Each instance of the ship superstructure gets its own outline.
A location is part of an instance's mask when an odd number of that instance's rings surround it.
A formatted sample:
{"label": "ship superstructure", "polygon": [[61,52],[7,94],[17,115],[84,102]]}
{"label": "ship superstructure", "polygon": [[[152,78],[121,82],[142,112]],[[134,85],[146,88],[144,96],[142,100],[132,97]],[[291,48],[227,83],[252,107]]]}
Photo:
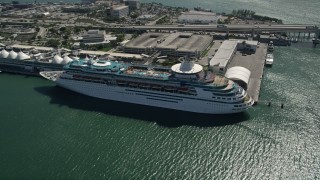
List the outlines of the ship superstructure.
{"label": "ship superstructure", "polygon": [[57,83],[57,85],[82,94],[98,98],[152,106],[191,112],[213,114],[224,114],[235,113],[244,111],[253,105],[253,99],[249,97],[244,89],[237,84],[221,75],[213,74],[212,72],[203,70],[202,66],[195,64],[191,61],[186,59],[181,63],[174,65],[170,68],[157,66],[153,67],[142,65],[136,65],[106,60],[94,60],[84,60],[72,61],[65,66],[64,71],[46,71],[39,73],[44,77]]}

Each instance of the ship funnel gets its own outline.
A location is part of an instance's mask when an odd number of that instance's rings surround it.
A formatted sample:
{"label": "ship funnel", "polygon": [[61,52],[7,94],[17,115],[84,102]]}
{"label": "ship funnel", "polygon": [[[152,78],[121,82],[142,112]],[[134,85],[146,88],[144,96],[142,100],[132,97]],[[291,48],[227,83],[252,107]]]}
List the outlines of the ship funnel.
{"label": "ship funnel", "polygon": [[184,59],[181,63],[173,65],[171,68],[172,71],[177,73],[184,74],[195,74],[201,72],[203,68],[201,65],[197,64],[195,64],[193,60],[186,58],[184,58]]}
{"label": "ship funnel", "polygon": [[193,66],[194,66],[194,62],[189,59],[185,58],[182,62],[180,67],[180,71],[182,71],[183,72],[192,70]]}

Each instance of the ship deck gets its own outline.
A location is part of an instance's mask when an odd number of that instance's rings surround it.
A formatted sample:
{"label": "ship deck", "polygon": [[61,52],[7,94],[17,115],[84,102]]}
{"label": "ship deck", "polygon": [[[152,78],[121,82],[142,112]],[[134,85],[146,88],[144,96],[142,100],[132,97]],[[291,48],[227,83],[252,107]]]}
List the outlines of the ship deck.
{"label": "ship deck", "polygon": [[130,75],[132,75],[151,78],[162,79],[167,80],[171,75],[171,73],[166,71],[162,71],[151,69],[143,69],[139,68],[139,69],[133,67],[129,67],[125,72],[125,74]]}

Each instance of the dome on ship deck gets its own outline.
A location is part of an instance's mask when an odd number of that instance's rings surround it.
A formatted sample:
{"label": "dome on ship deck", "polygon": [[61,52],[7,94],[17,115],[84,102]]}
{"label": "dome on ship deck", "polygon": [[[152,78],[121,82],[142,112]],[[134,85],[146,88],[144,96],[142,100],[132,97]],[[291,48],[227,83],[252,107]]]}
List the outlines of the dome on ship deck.
{"label": "dome on ship deck", "polygon": [[194,64],[194,62],[190,60],[186,60],[185,58],[182,63],[176,64],[171,67],[171,70],[177,73],[184,74],[195,74],[201,72],[203,68],[202,66],[198,64]]}
{"label": "dome on ship deck", "polygon": [[11,59],[16,59],[18,55],[17,53],[12,50],[11,52],[10,50],[8,57],[6,58]]}
{"label": "dome on ship deck", "polygon": [[72,61],[74,60],[72,59],[68,56],[64,56],[62,63],[63,64],[67,64]]}
{"label": "dome on ship deck", "polygon": [[52,63],[59,64],[61,64],[63,60],[63,58],[58,55],[55,55],[53,59]]}
{"label": "dome on ship deck", "polygon": [[26,54],[21,51],[18,53],[17,59],[19,60],[23,60],[30,59],[30,56]]}

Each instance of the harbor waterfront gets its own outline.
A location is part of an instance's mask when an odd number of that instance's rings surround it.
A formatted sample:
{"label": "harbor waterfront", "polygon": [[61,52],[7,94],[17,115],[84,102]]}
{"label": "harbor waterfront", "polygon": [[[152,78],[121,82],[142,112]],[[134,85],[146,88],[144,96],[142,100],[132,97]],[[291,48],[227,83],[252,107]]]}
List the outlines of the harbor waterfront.
{"label": "harbor waterfront", "polygon": [[[0,71],[0,151],[1,156],[0,167],[0,179],[211,179],[320,179],[320,98],[319,93],[320,81],[319,67],[320,47],[312,48],[311,39],[295,43],[288,47],[274,47],[272,68],[264,68],[259,101],[258,105],[240,114],[222,115],[205,115],[105,100],[85,96],[62,88],[43,78],[4,73]],[[318,9],[320,2],[316,0],[300,1],[295,0],[267,1],[228,0],[200,1],[173,1],[161,0],[162,4],[193,7],[198,5],[220,12],[241,8],[254,10],[260,14],[283,19],[285,23],[309,23],[320,24],[318,19],[320,15]]]}
{"label": "harbor waterfront", "polygon": [[[0,91],[0,112],[1,116],[0,125],[1,161],[0,166],[2,170],[0,175],[3,179],[14,178],[58,178],[86,179],[90,178],[99,179],[108,177],[114,179],[140,179],[147,178],[162,179],[166,178],[193,179],[197,178],[206,179],[277,179],[312,179],[319,178],[320,161],[319,144],[320,125],[319,118],[320,114],[318,90],[319,86],[319,80],[318,68],[320,64],[319,58],[320,50],[308,48],[302,43],[289,47],[276,47],[274,52],[275,62],[272,68],[265,69],[261,92],[261,100],[272,101],[271,107],[261,103],[244,113],[235,115],[207,116],[135,105],[102,100],[84,96],[58,87],[51,82],[41,78],[1,73],[0,78],[1,86]],[[284,108],[280,109],[280,102],[284,103]]]}
{"label": "harbor waterfront", "polygon": [[295,23],[299,24],[310,23],[314,23],[319,24],[319,19],[320,13],[318,9],[320,1],[316,0],[308,0],[304,1],[294,0],[271,0],[267,1],[257,0],[204,0],[199,1],[187,0],[178,0],[174,1],[168,0],[163,0],[159,1],[155,0],[144,0],[141,2],[156,2],[171,6],[174,6],[191,8],[199,6],[203,8],[210,9],[214,12],[223,12],[230,13],[234,9],[249,9],[257,12],[257,14],[265,16],[270,16],[276,18],[282,19],[284,23]]}

